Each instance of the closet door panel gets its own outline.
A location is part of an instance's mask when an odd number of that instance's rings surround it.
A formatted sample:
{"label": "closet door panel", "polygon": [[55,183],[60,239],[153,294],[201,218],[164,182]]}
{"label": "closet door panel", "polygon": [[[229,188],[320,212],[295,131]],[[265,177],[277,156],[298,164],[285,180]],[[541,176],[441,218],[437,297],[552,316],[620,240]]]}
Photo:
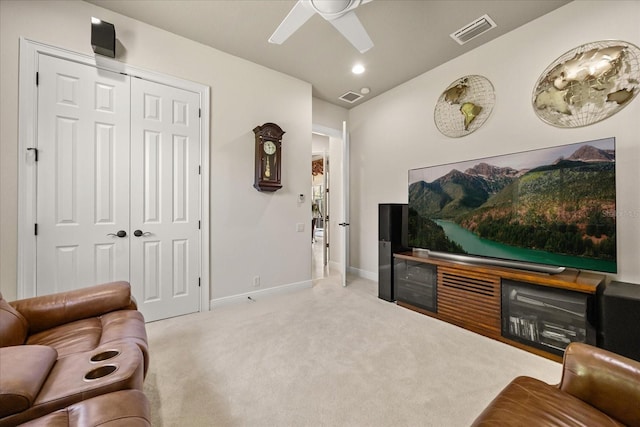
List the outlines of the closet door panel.
{"label": "closet door panel", "polygon": [[129,231],[129,137],[130,131],[129,76],[41,54],[38,59],[38,113],[37,146],[39,155],[37,174],[37,266],[36,294],[41,295],[84,287],[109,281],[129,279],[129,236],[118,237],[118,230]]}
{"label": "closet door panel", "polygon": [[200,289],[199,285],[200,265],[200,174],[200,139],[199,94],[145,80],[133,79],[131,83],[132,97],[131,170],[131,228],[135,234],[131,238],[131,280],[135,296],[147,321],[200,311]]}

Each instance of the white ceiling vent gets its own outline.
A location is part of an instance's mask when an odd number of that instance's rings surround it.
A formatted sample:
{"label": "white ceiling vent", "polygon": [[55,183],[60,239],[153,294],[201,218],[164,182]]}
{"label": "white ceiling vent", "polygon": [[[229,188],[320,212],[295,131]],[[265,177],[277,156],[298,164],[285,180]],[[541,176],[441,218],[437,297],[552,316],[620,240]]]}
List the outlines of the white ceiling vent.
{"label": "white ceiling vent", "polygon": [[350,91],[339,97],[340,100],[350,103],[353,103],[363,97],[363,96],[357,93]]}
{"label": "white ceiling vent", "polygon": [[462,45],[476,37],[496,27],[495,23],[487,14],[477,19],[460,29],[450,35],[456,42]]}

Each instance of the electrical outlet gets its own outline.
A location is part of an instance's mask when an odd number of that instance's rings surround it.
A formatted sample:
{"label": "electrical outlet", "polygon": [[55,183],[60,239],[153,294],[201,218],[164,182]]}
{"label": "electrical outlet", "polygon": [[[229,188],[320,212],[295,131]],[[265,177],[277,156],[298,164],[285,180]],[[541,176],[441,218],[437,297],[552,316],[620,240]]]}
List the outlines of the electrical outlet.
{"label": "electrical outlet", "polygon": [[260,276],[254,276],[253,279],[253,286],[255,287],[259,287],[260,285]]}

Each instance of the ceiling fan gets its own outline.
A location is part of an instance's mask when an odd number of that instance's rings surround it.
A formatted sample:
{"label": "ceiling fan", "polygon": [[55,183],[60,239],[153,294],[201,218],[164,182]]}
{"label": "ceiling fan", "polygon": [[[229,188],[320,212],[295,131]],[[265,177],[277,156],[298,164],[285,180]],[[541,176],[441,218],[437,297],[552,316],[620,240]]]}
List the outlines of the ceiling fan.
{"label": "ceiling fan", "polygon": [[299,0],[275,31],[269,39],[269,43],[281,44],[286,40],[316,13],[329,22],[358,50],[363,53],[373,47],[373,43],[354,11],[360,4],[365,4],[373,0]]}

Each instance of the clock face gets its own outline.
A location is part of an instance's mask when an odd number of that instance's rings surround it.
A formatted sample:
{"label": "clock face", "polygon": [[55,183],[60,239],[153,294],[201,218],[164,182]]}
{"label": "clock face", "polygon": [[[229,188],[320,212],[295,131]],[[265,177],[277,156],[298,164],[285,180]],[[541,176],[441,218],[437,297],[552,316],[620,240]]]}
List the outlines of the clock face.
{"label": "clock face", "polygon": [[268,140],[264,142],[263,147],[264,150],[266,154],[271,155],[275,153],[276,151],[276,146],[274,142],[269,140]]}

